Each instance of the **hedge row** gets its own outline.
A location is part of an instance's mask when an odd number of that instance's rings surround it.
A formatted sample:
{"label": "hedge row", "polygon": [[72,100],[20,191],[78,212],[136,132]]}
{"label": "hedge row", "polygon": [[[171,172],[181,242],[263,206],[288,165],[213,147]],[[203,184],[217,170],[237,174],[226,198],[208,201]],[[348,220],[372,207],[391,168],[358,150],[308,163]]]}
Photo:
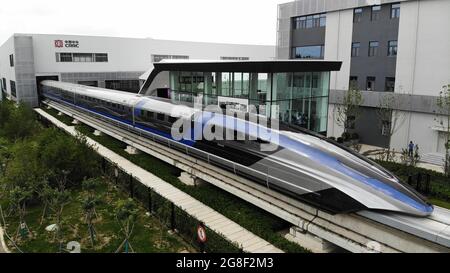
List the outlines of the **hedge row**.
{"label": "hedge row", "polygon": [[377,160],[376,162],[387,169],[395,174],[401,179],[405,182],[407,182],[409,178],[407,177],[411,176],[413,183],[417,183],[418,174],[421,174],[423,183],[425,182],[425,178],[428,174],[431,178],[431,191],[427,194],[430,196],[445,200],[446,201],[450,201],[450,178],[441,173],[427,169],[416,167],[410,166],[406,166],[402,164],[391,162],[381,161]]}

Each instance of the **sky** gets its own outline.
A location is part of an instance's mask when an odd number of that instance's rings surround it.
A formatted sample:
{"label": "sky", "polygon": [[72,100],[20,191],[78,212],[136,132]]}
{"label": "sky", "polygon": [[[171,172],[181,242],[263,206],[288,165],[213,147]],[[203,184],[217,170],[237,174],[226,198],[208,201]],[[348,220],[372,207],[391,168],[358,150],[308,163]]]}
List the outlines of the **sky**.
{"label": "sky", "polygon": [[246,44],[276,45],[277,5],[289,1],[283,0],[119,0],[1,0],[0,11],[0,45],[14,33],[68,34],[85,35],[128,37],[227,43]]}

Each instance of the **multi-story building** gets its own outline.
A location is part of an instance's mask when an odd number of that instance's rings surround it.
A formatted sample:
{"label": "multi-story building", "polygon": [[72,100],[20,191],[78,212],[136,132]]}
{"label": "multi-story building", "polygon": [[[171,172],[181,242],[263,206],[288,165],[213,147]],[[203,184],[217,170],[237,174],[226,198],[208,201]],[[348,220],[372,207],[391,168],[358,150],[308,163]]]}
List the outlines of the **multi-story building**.
{"label": "multi-story building", "polygon": [[145,71],[152,68],[152,63],[165,59],[244,60],[269,60],[274,58],[275,50],[273,46],[209,43],[145,39],[81,36],[28,34],[15,34],[0,47],[0,79],[2,92],[7,97],[13,100],[28,103],[33,106],[38,105],[38,83],[43,80],[48,79],[133,92],[138,92],[140,87],[139,78]]}
{"label": "multi-story building", "polygon": [[[450,0],[351,0],[341,1],[331,0],[299,0],[294,2],[278,5],[277,58],[283,59],[310,58],[343,61],[342,71],[331,73],[329,111],[327,135],[338,137],[344,130],[336,121],[336,107],[342,100],[343,94],[352,86],[362,91],[363,98],[361,113],[354,126],[363,143],[377,146],[394,148],[398,151],[406,146],[411,140],[418,144],[423,153],[445,153],[446,129],[436,122],[436,114],[439,110],[436,101],[443,86],[450,83],[450,32],[447,28],[450,24]],[[396,127],[391,137],[390,129],[394,119],[382,120],[377,109],[386,93],[390,91],[395,99],[393,105]]]}

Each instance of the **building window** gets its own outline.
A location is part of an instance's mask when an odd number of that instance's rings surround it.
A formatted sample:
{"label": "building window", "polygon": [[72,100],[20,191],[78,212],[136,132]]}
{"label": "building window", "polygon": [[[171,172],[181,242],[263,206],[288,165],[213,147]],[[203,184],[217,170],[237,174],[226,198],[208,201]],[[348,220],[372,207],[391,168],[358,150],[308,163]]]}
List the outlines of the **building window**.
{"label": "building window", "polygon": [[390,135],[391,127],[391,122],[385,120],[383,121],[382,122],[381,134],[384,136],[388,136]]}
{"label": "building window", "polygon": [[56,53],[56,61],[59,62],[108,62],[108,54],[106,53]]}
{"label": "building window", "polygon": [[358,77],[356,76],[350,76],[349,84],[350,88],[357,88],[358,86]]}
{"label": "building window", "polygon": [[93,62],[93,54],[91,53],[73,53],[73,62]]}
{"label": "building window", "polygon": [[372,6],[371,13],[371,21],[375,21],[379,20],[381,8],[381,6],[379,5],[375,6]]}
{"label": "building window", "polygon": [[374,77],[367,77],[366,88],[367,91],[371,91],[375,90],[375,82],[376,78]]}
{"label": "building window", "polygon": [[320,15],[316,14],[318,15],[313,15],[313,28],[317,28],[320,27]]}
{"label": "building window", "polygon": [[371,41],[373,42],[369,42],[369,52],[368,56],[370,57],[377,56],[378,54],[378,52],[379,42],[375,41]]}
{"label": "building window", "polygon": [[251,59],[248,57],[231,57],[223,56],[219,58],[222,60],[238,61],[242,61],[249,60]]}
{"label": "building window", "polygon": [[157,63],[165,59],[189,59],[189,56],[181,55],[152,55],[152,61],[153,63]]}
{"label": "building window", "polygon": [[314,28],[325,27],[326,25],[326,15],[327,14],[323,13],[322,14],[318,14],[306,16],[297,17],[293,18],[293,29],[299,29]]}
{"label": "building window", "polygon": [[326,14],[321,14],[320,17],[320,27],[325,27],[326,25]]}
{"label": "building window", "polygon": [[356,23],[362,22],[361,21],[363,9],[361,8],[357,8],[355,9],[354,10],[354,18],[353,22]]}
{"label": "building window", "polygon": [[57,53],[57,61],[59,56],[59,62],[72,62],[72,54],[70,53]]}
{"label": "building window", "polygon": [[391,17],[392,19],[397,18],[401,17],[400,16],[400,4],[398,3],[396,4],[392,4],[391,7]]}
{"label": "building window", "polygon": [[104,53],[96,53],[95,56],[95,62],[108,62],[108,54]]}
{"label": "building window", "polygon": [[293,29],[301,29],[306,28],[306,17],[304,16],[300,17],[295,17],[293,20]]}
{"label": "building window", "polygon": [[314,46],[294,47],[293,50],[293,58],[302,59],[323,59],[324,55],[324,46],[322,45],[317,45],[319,46]]}
{"label": "building window", "polygon": [[385,86],[385,91],[392,92],[394,92],[395,88],[395,78],[391,77],[387,77],[386,79]]}
{"label": "building window", "polygon": [[312,28],[313,26],[313,15],[309,15],[311,16],[307,16],[306,19],[306,28]]}
{"label": "building window", "polygon": [[398,47],[397,45],[397,41],[389,41],[388,44],[388,56],[397,56],[397,51]]}
{"label": "building window", "polygon": [[6,80],[5,78],[2,78],[2,89],[3,91],[7,91],[7,87]]}
{"label": "building window", "polygon": [[352,49],[351,56],[353,57],[357,57],[359,56],[360,48],[360,43],[358,42],[354,42],[356,43],[352,43]]}
{"label": "building window", "polygon": [[14,67],[14,56],[12,53],[10,56],[9,54],[10,67]]}
{"label": "building window", "polygon": [[10,81],[11,95],[14,97],[16,97],[16,85],[14,81]]}

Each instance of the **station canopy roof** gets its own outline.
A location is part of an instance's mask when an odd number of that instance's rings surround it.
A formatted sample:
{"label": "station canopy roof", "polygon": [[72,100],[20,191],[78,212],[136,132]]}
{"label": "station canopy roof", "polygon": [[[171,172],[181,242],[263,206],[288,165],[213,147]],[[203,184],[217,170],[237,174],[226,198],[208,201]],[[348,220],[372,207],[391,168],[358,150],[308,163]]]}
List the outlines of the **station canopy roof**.
{"label": "station canopy roof", "polygon": [[197,60],[172,60],[163,60],[157,63],[153,63],[154,67],[150,69],[139,78],[142,80],[146,80],[145,88],[149,86],[158,73],[165,71],[210,72],[236,72],[259,73],[277,73],[300,72],[316,72],[339,71],[342,65],[342,61],[316,60],[266,60],[262,61],[258,60],[238,61]]}
{"label": "station canopy roof", "polygon": [[153,64],[156,70],[161,71],[178,71],[213,72],[238,72],[261,73],[272,73],[295,72],[312,72],[335,71],[339,71],[343,62],[337,61],[315,60],[272,60],[260,61],[256,60],[242,61],[222,61],[200,60],[164,60]]}

